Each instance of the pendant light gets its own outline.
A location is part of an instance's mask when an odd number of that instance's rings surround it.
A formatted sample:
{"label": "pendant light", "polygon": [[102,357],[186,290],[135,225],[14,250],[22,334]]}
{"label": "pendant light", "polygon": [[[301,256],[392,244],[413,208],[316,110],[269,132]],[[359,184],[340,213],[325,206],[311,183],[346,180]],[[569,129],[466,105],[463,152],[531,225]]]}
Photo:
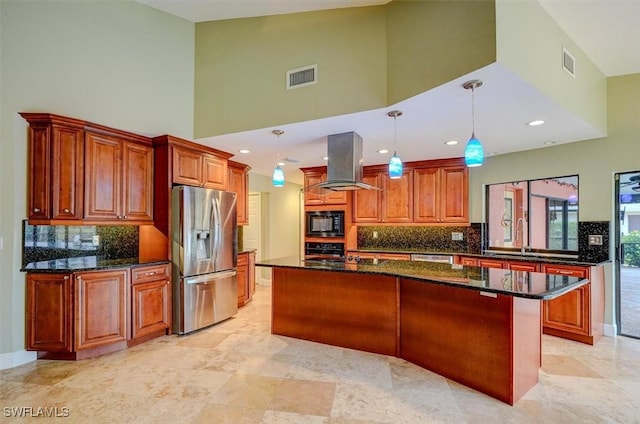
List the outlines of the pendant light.
{"label": "pendant light", "polygon": [[[277,143],[277,158],[276,167],[273,172],[272,181],[274,187],[283,187],[285,182],[284,173],[283,169],[280,167],[279,148],[279,143]],[[276,135],[279,141],[279,136],[285,133],[281,130],[273,130],[272,133]]]}
{"label": "pendant light", "polygon": [[402,111],[395,110],[388,112],[388,116],[394,118],[394,152],[389,162],[388,169],[389,178],[393,179],[397,179],[402,177],[403,171],[403,165],[401,159],[397,155],[396,146],[397,148],[397,137],[396,118],[402,115]]}
{"label": "pendant light", "polygon": [[471,89],[472,93],[472,133],[471,137],[467,143],[464,154],[465,156],[465,162],[468,167],[475,167],[483,165],[484,156],[483,147],[480,141],[475,137],[475,120],[474,97],[474,90],[484,84],[479,80],[471,80],[463,83],[463,88],[467,89]]}

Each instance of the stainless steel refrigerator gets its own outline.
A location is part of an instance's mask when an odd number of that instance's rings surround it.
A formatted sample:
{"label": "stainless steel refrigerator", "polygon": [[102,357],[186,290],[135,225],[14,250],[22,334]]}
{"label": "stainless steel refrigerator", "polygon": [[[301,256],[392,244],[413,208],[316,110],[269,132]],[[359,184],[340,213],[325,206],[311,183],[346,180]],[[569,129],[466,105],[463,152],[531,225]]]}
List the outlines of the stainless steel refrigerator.
{"label": "stainless steel refrigerator", "polygon": [[237,300],[238,296],[236,271],[237,261],[237,234],[236,193],[186,186],[179,186],[172,189],[172,250],[173,274],[173,333],[184,334],[212,325],[228,318],[237,313]]}

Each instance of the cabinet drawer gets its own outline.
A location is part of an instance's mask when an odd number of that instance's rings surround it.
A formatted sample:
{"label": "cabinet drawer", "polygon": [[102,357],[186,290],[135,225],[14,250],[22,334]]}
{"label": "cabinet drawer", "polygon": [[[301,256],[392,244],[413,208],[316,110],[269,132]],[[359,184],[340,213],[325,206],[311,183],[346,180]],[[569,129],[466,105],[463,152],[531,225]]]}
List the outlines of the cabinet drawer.
{"label": "cabinet drawer", "polygon": [[577,267],[561,265],[559,266],[542,264],[542,272],[550,274],[555,274],[571,276],[582,278],[588,278],[588,268],[584,267]]}
{"label": "cabinet drawer", "polygon": [[170,269],[169,264],[159,264],[161,265],[140,266],[132,268],[131,274],[132,284],[134,284],[162,279],[168,279],[170,276]]}

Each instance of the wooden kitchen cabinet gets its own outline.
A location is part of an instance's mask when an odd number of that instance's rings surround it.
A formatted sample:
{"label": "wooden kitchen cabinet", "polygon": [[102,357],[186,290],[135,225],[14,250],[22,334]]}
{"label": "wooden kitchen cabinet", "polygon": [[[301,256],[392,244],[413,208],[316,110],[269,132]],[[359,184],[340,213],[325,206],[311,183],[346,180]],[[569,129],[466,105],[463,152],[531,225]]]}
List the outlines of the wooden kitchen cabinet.
{"label": "wooden kitchen cabinet", "polygon": [[226,190],[228,187],[227,157],[221,157],[201,151],[182,147],[175,146],[173,149],[173,182],[176,184],[181,184],[221,190]]}
{"label": "wooden kitchen cabinet", "polygon": [[238,307],[241,307],[245,305],[251,300],[253,295],[255,292],[255,251],[251,251],[247,252],[238,253],[237,270],[238,300]]}
{"label": "wooden kitchen cabinet", "polygon": [[382,214],[381,221],[387,223],[408,223],[413,222],[413,171],[409,169],[405,169],[402,176],[397,179],[391,179],[386,172],[382,172],[382,186],[381,201],[382,199],[381,210]]}
{"label": "wooden kitchen cabinet", "polygon": [[90,132],[86,132],[86,160],[87,174],[85,190],[85,220],[94,220],[153,221],[153,151],[152,147],[126,141],[118,137]]}
{"label": "wooden kitchen cabinet", "polygon": [[414,222],[433,223],[452,223],[461,224],[469,222],[468,189],[468,168],[462,164],[461,165],[415,168],[413,172],[414,192],[413,196]]}
{"label": "wooden kitchen cabinet", "polygon": [[26,301],[26,351],[70,352],[73,350],[73,318],[72,279],[70,274],[43,274],[32,273],[27,274]]}
{"label": "wooden kitchen cabinet", "polygon": [[555,299],[543,302],[543,333],[558,336],[589,344],[594,344],[602,337],[604,316],[603,281],[603,274],[602,267],[591,267],[545,264],[541,264],[541,272],[552,274],[581,277],[590,279],[590,283],[569,292]]}
{"label": "wooden kitchen cabinet", "polygon": [[138,266],[131,269],[131,338],[134,342],[156,336],[165,334],[166,330],[170,328],[171,322],[171,276],[169,264]]}
{"label": "wooden kitchen cabinet", "polygon": [[125,269],[117,270],[84,272],[75,274],[74,312],[75,316],[75,350],[92,349],[119,342],[124,342],[126,347],[126,341],[129,337],[129,271]]}
{"label": "wooden kitchen cabinet", "polygon": [[[358,190],[353,193],[353,221],[359,223],[369,223],[380,222],[382,216],[381,209],[381,191],[373,189],[371,190]],[[377,187],[381,187],[382,175],[380,171],[369,171],[365,170],[363,173],[362,182]]]}
{"label": "wooden kitchen cabinet", "polygon": [[82,121],[48,114],[32,113],[22,113],[23,118],[29,123],[27,177],[28,181],[28,194],[27,198],[28,210],[27,217],[31,223],[38,223],[47,224],[49,220],[81,220],[83,216],[84,141],[84,127]]}
{"label": "wooden kitchen cabinet", "polygon": [[[304,192],[305,202],[305,206],[314,205],[343,205],[347,203],[347,191],[335,191],[324,189],[312,189]],[[304,187],[307,188],[326,181],[327,179],[327,175],[326,166],[323,167],[301,168],[304,174]]]}
{"label": "wooden kitchen cabinet", "polygon": [[229,187],[229,191],[233,192],[237,194],[237,225],[249,225],[248,216],[248,174],[249,166],[238,162],[228,161],[228,170],[229,174],[228,179]]}

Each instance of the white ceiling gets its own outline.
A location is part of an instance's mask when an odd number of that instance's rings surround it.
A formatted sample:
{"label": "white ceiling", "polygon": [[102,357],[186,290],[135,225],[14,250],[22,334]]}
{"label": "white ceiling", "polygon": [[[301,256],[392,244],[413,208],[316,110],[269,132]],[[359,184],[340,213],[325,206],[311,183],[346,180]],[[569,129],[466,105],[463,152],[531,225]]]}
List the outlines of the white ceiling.
{"label": "white ceiling", "polygon": [[[364,138],[364,164],[386,163],[394,149],[394,124],[387,112],[398,108],[404,114],[396,120],[398,155],[405,161],[463,156],[464,147],[471,133],[471,93],[461,87],[469,79],[481,79],[484,85],[475,90],[476,134],[483,143],[486,154],[498,154],[546,147],[549,143],[558,144],[602,137],[601,133],[560,107],[499,64],[494,64],[415,97],[382,109],[195,140],[200,143],[236,154],[235,160],[249,164],[256,173],[270,175],[275,165],[277,149],[285,157],[301,160],[295,164],[290,162],[284,167],[287,181],[302,183],[302,174],[297,168],[324,164],[327,135],[355,131]],[[593,61],[606,76],[640,73],[640,0],[537,0]],[[142,3],[195,22],[300,12],[315,10],[385,4],[390,0],[136,0]],[[547,122],[539,127],[528,127],[525,122],[541,118]],[[276,128],[286,131],[278,140],[270,131]],[[457,146],[445,146],[444,142],[453,139],[460,140]],[[384,155],[375,152],[382,148],[389,148],[391,153]],[[244,155],[237,152],[244,147],[252,152]]]}

